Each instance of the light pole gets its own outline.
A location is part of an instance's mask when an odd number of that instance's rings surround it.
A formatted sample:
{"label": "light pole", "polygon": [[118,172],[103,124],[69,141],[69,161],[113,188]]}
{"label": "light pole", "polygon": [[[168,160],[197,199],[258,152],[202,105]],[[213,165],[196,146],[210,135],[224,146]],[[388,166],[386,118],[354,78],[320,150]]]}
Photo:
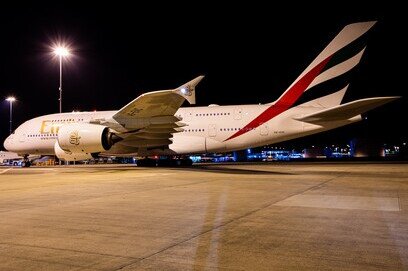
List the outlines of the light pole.
{"label": "light pole", "polygon": [[54,53],[59,59],[59,67],[60,71],[59,84],[59,112],[62,113],[62,62],[63,58],[68,57],[70,54],[69,50],[67,47],[61,46],[57,46],[59,47],[54,48]]}
{"label": "light pole", "polygon": [[12,134],[12,105],[14,101],[16,101],[15,97],[9,96],[11,97],[6,98],[6,101],[8,101],[10,105],[10,114],[9,129],[9,133]]}

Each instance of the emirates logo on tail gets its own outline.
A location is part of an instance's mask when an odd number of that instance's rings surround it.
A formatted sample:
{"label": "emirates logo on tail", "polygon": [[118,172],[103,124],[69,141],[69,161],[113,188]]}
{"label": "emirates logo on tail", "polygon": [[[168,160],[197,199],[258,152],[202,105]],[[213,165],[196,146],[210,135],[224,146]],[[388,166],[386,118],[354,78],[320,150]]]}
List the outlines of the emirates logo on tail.
{"label": "emirates logo on tail", "polygon": [[79,145],[80,143],[81,136],[80,138],[79,133],[78,131],[74,131],[70,133],[70,135],[69,140],[70,144],[75,145]]}

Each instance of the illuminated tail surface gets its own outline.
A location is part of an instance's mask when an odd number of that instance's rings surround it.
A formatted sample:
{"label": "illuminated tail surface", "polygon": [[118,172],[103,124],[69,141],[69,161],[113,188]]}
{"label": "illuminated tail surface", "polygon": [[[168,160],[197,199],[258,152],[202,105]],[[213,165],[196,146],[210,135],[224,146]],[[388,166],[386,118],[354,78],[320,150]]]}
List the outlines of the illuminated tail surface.
{"label": "illuminated tail surface", "polygon": [[[349,71],[358,64],[366,48],[364,34],[377,22],[371,21],[351,24],[344,27],[339,33],[299,76],[277,100],[267,109],[249,123],[242,129],[227,139],[228,140],[232,139],[249,131],[259,126],[292,107],[295,103],[299,102],[300,97],[317,86],[327,81],[340,76]],[[319,97],[308,103],[319,104],[324,107],[330,107],[340,104],[347,88],[343,86],[339,89],[335,90],[329,95]]]}

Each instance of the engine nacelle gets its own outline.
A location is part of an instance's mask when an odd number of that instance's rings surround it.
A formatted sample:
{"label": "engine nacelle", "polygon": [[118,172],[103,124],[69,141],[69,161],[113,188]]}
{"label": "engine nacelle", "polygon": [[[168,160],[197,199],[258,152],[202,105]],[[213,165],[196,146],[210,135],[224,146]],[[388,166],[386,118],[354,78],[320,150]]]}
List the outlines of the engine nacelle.
{"label": "engine nacelle", "polygon": [[81,153],[86,154],[97,153],[109,150],[114,143],[120,140],[114,133],[110,132],[109,128],[105,126],[93,124],[72,124],[66,124],[59,128],[57,141],[60,147],[63,151],[80,154]]}
{"label": "engine nacelle", "polygon": [[56,156],[60,159],[66,161],[76,161],[85,160],[93,158],[93,154],[89,153],[76,153],[68,151],[64,151],[59,145],[58,142],[55,142],[54,149]]}

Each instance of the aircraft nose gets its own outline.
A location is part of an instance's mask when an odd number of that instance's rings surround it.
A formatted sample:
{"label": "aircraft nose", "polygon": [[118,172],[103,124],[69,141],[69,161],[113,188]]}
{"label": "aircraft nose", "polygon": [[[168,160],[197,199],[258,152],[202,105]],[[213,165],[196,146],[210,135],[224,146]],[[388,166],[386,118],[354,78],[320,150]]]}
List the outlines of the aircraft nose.
{"label": "aircraft nose", "polygon": [[6,150],[9,151],[13,151],[11,150],[13,145],[12,142],[12,136],[8,136],[5,140],[3,145]]}

